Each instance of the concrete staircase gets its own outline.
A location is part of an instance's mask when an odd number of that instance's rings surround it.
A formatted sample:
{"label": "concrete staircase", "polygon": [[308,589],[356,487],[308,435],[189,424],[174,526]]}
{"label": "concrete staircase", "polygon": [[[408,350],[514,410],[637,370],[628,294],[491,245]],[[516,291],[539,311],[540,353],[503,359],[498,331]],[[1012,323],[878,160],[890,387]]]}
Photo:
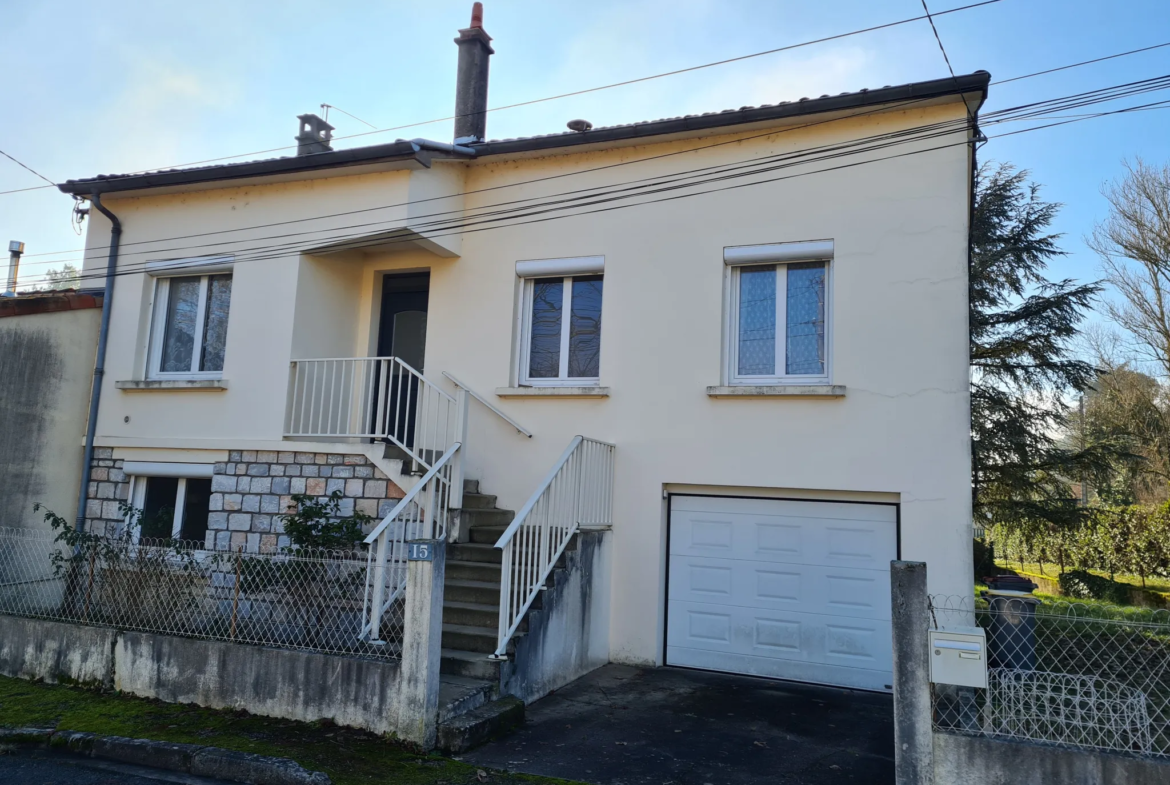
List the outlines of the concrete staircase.
{"label": "concrete staircase", "polygon": [[468,541],[448,545],[444,597],[442,647],[442,673],[491,680],[499,684],[501,663],[487,659],[497,647],[502,552],[493,546],[514,518],[515,512],[496,508],[496,496],[480,493],[477,481],[469,480],[465,482],[460,528]]}
{"label": "concrete staircase", "polygon": [[497,641],[502,553],[493,546],[514,518],[514,511],[497,509],[495,496],[480,493],[477,481],[467,480],[464,485],[463,508],[460,512],[459,529],[468,541],[449,544],[447,553],[443,612],[439,740],[440,748],[453,753],[461,752],[523,722],[523,703],[512,696],[499,697],[502,663],[487,658],[496,650]]}

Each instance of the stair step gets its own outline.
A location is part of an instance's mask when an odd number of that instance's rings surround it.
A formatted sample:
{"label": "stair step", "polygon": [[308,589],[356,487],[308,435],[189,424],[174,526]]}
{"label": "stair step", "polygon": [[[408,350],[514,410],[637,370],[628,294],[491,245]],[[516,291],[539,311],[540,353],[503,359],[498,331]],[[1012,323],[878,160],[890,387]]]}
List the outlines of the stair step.
{"label": "stair step", "polygon": [[455,754],[464,752],[492,738],[521,726],[524,721],[524,702],[513,696],[506,696],[449,721],[439,724],[437,734],[437,747],[444,752]]}
{"label": "stair step", "polygon": [[449,580],[484,582],[491,582],[499,585],[501,574],[501,562],[466,561],[453,558],[445,563],[445,577]]}
{"label": "stair step", "polygon": [[448,624],[479,627],[494,633],[498,632],[499,616],[499,604],[488,604],[452,601],[445,598],[443,608],[443,623]]}
{"label": "stair step", "polygon": [[481,543],[456,543],[448,546],[448,557],[455,561],[493,563],[497,565],[502,564],[502,551],[489,544]]}
{"label": "stair step", "polygon": [[499,683],[501,662],[488,659],[485,653],[443,648],[441,652],[441,675],[456,675],[492,681]]}
{"label": "stair step", "polygon": [[470,493],[465,491],[463,497],[463,510],[477,509],[494,509],[496,506],[497,497],[493,495],[477,493]]}
{"label": "stair step", "polygon": [[[486,656],[494,652],[497,646],[497,629],[468,625],[444,623],[442,627],[442,647],[482,653]],[[513,639],[522,634],[518,631]]]}
{"label": "stair step", "polygon": [[475,508],[470,509],[465,506],[461,513],[461,519],[466,521],[469,527],[473,528],[483,526],[508,526],[515,517],[515,512],[510,510]]}
{"label": "stair step", "polygon": [[440,675],[438,722],[442,723],[453,719],[482,706],[495,698],[498,688],[498,680],[494,681],[457,675]]}
{"label": "stair step", "polygon": [[500,585],[498,581],[485,581],[454,579],[447,577],[444,588],[444,597],[446,601],[477,603],[490,605],[494,603],[498,605],[500,594]]}
{"label": "stair step", "polygon": [[475,494],[479,493],[479,481],[471,479],[464,479],[464,494]]}
{"label": "stair step", "polygon": [[485,526],[474,526],[469,529],[470,543],[477,543],[494,545],[504,533],[507,529],[507,525],[487,525]]}

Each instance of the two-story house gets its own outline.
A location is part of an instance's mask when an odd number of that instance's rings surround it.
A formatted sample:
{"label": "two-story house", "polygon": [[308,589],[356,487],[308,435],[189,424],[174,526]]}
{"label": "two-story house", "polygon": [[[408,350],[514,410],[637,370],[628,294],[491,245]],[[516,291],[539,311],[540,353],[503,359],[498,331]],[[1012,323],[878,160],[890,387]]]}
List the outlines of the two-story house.
{"label": "two-story house", "polygon": [[[299,118],[296,156],[69,181],[61,190],[92,201],[84,275],[107,278],[104,372],[83,514],[90,529],[120,525],[119,499],[147,510],[153,533],[203,541],[205,549],[272,551],[288,545],[279,518],[296,494],[343,494],[345,507],[383,518],[428,475],[444,477],[444,501],[417,499],[413,511],[432,508],[448,541],[443,643],[443,671],[496,676],[502,658],[543,658],[545,665],[507,688],[530,698],[601,662],[677,665],[876,690],[891,687],[889,563],[897,558],[926,561],[933,593],[967,594],[972,577],[968,368],[968,244],[977,114],[990,82],[987,73],[601,128],[576,120],[567,132],[493,141],[485,134],[490,40],[478,19],[459,33],[456,137],[451,144],[420,139],[333,150],[328,124],[312,114]],[[543,592],[544,623],[524,627],[524,615],[560,563],[564,591]]]}

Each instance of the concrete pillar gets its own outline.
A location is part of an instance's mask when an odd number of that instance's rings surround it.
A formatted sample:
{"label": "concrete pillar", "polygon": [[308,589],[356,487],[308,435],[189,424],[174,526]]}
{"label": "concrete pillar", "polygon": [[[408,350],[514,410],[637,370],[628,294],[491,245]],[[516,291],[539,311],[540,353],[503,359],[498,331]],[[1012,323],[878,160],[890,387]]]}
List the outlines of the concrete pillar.
{"label": "concrete pillar", "polygon": [[[400,737],[429,750],[435,746],[439,696],[443,595],[445,571],[445,540],[420,540],[408,543],[408,570],[404,614],[404,630],[398,706]],[[423,549],[413,546],[427,546],[430,558],[426,560],[414,559]]]}
{"label": "concrete pillar", "polygon": [[929,675],[929,618],[926,564],[921,562],[892,561],[891,566],[893,653],[893,688],[895,723],[895,772],[897,785],[934,785],[934,774],[931,697]]}

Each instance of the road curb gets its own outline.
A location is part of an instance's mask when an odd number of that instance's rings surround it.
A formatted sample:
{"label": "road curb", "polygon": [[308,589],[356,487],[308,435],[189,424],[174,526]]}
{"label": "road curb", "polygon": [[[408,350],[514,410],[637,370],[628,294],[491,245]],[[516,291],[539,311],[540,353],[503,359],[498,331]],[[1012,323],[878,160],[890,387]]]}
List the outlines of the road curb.
{"label": "road curb", "polygon": [[254,785],[331,785],[330,777],[322,772],[309,771],[290,759],[238,752],[215,747],[112,736],[103,736],[90,733],[39,728],[0,728],[0,744],[14,744],[43,747],[99,759],[133,764]]}

